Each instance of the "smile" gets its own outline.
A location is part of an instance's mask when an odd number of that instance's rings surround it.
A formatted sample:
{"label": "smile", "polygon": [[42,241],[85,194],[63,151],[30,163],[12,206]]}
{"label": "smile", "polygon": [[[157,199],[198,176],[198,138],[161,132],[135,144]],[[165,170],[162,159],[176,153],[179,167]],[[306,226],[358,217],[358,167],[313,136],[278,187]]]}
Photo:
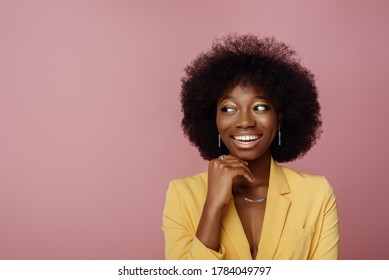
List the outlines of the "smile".
{"label": "smile", "polygon": [[244,135],[240,136],[232,136],[233,140],[234,140],[239,144],[244,146],[248,146],[256,142],[261,136],[259,135]]}

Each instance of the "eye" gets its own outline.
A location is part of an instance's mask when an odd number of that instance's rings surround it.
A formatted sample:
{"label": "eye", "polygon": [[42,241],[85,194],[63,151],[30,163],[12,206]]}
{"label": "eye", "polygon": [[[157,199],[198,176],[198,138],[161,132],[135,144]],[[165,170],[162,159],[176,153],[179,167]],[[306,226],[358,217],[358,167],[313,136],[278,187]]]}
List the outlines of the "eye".
{"label": "eye", "polygon": [[264,111],[269,109],[269,106],[265,104],[256,104],[253,109],[255,111]]}
{"label": "eye", "polygon": [[226,106],[224,106],[220,109],[222,112],[231,113],[236,111],[235,107],[234,107],[230,105]]}

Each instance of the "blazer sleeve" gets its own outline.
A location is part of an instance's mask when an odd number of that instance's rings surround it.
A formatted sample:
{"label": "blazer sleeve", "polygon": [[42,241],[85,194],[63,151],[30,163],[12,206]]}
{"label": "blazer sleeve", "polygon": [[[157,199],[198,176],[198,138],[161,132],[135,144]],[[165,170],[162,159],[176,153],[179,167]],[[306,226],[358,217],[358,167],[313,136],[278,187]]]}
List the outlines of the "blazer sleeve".
{"label": "blazer sleeve", "polygon": [[162,228],[165,238],[165,258],[173,260],[198,259],[208,259],[219,260],[224,258],[225,251],[222,245],[219,252],[214,251],[206,247],[195,235],[197,226],[193,226],[193,222],[190,211],[190,205],[186,205],[180,192],[175,180],[170,182],[166,197],[165,206],[163,214],[163,223]]}
{"label": "blazer sleeve", "polygon": [[317,246],[311,258],[319,260],[334,260],[339,259],[339,224],[338,213],[335,195],[332,188],[326,179],[323,176],[323,184],[324,188],[325,196],[323,216],[319,238]]}

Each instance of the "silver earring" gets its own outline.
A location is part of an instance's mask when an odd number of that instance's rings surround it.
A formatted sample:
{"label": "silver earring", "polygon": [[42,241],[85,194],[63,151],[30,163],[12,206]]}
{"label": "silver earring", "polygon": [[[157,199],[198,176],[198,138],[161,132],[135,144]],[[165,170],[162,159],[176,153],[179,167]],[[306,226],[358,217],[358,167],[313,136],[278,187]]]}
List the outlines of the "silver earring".
{"label": "silver earring", "polygon": [[218,138],[218,147],[221,148],[221,138],[219,133]]}
{"label": "silver earring", "polygon": [[281,134],[280,127],[278,127],[278,146],[281,146]]}

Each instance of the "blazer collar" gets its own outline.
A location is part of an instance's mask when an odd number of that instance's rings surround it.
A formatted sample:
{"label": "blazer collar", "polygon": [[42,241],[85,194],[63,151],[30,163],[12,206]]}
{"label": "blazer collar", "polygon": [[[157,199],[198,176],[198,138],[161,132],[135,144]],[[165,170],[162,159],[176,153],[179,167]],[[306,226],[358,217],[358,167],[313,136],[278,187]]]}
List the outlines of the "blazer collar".
{"label": "blazer collar", "polygon": [[[289,193],[290,189],[281,167],[272,159],[271,161],[269,185],[265,214],[262,230],[257,259],[273,259],[277,249],[278,245],[285,223],[290,204],[290,200],[283,195]],[[241,222],[236,209],[233,197],[231,199],[225,209],[224,216],[222,223],[223,228],[227,236],[230,240],[239,259],[251,259],[250,247]]]}

